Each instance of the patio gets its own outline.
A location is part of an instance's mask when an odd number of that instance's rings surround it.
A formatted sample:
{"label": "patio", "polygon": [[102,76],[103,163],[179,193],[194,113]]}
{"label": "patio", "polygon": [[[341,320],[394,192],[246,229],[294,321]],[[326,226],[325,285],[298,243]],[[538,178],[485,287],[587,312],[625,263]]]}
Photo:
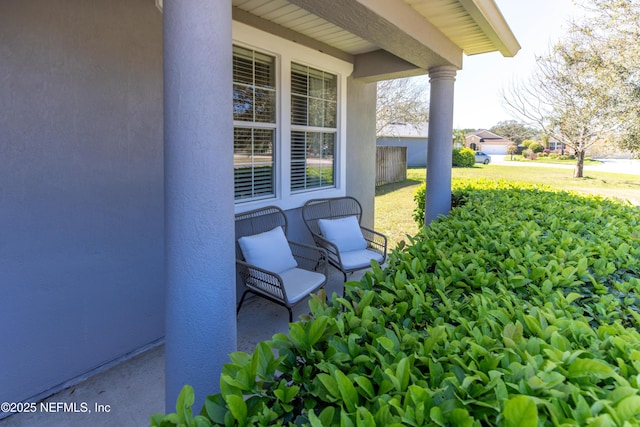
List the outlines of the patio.
{"label": "patio", "polygon": [[[90,425],[96,427],[117,425],[134,427],[141,426],[148,426],[151,413],[164,412],[165,388],[165,380],[164,345],[160,345],[82,382],[53,395],[37,405],[35,412],[16,414],[4,419],[0,420],[0,427],[19,427],[37,425],[46,425],[50,427],[69,427]],[[269,339],[275,334],[288,332],[288,314],[286,308],[257,297],[253,297],[246,301],[238,317],[238,351],[252,352],[258,342]],[[329,279],[325,288],[328,295],[342,292],[342,274],[334,268],[328,268]],[[308,311],[308,304],[304,301],[294,307],[294,319]],[[348,280],[358,280],[365,272],[352,273]]]}
{"label": "patio", "polygon": [[[132,418],[140,412],[146,426],[149,414],[162,408],[128,404],[165,383],[166,397],[150,399],[170,409],[182,384],[192,384],[200,397],[206,393],[237,343],[235,271],[232,247],[234,214],[274,204],[292,218],[291,240],[310,240],[298,211],[307,201],[319,197],[353,196],[363,204],[365,226],[374,227],[376,81],[419,75],[429,75],[429,159],[428,214],[446,214],[450,208],[450,153],[455,77],[463,64],[463,56],[496,52],[511,58],[521,48],[494,0],[473,0],[404,1],[351,0],[322,2],[290,0],[163,2],[159,0],[68,1],[54,2],[23,0],[0,2],[0,25],[2,35],[0,128],[6,141],[0,174],[3,189],[0,222],[6,225],[0,250],[3,296],[0,304],[1,324],[18,325],[3,335],[0,402],[35,400],[150,348],[150,344],[164,342],[165,377],[150,385],[132,376],[143,368],[117,371],[115,376],[130,379],[121,393],[126,402],[111,400],[112,386],[97,385],[93,395],[83,398],[81,385],[48,401],[45,423],[51,425],[74,409],[72,424],[99,425],[98,408],[110,424],[136,425]],[[267,323],[265,313],[240,312],[240,348],[260,337],[255,330],[286,331],[287,311],[276,307],[276,318]],[[248,152],[241,144],[248,132],[257,158],[272,149],[272,173],[265,175],[259,161],[246,184],[233,173],[233,154]],[[302,163],[320,159],[305,144],[321,137],[333,151],[333,176],[327,181],[322,167],[309,180]],[[232,88],[267,94],[246,103]],[[34,419],[11,417],[2,425],[32,424]],[[251,186],[250,196],[238,198],[235,189]],[[88,404],[102,404],[90,414]]]}

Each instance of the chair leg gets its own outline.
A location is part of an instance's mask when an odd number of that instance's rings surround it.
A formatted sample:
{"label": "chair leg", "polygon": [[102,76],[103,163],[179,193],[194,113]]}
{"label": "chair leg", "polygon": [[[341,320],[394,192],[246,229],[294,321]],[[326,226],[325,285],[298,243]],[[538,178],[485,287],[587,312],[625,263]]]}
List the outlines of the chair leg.
{"label": "chair leg", "polygon": [[236,315],[238,316],[239,313],[242,305],[244,301],[245,297],[249,291],[247,289],[242,295],[241,299],[238,305]]}
{"label": "chair leg", "polygon": [[289,313],[289,323],[292,323],[293,321],[293,316],[292,309],[290,307],[286,307]]}
{"label": "chair leg", "polygon": [[346,295],[345,284],[347,280],[347,273],[345,271],[341,270],[343,274],[343,291],[342,293],[343,299]]}

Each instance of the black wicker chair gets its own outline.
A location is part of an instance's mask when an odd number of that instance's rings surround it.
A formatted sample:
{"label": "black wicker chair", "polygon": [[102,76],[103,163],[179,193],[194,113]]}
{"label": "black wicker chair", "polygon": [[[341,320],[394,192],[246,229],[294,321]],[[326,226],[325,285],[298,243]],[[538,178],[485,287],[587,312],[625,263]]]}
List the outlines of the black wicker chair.
{"label": "black wicker chair", "polygon": [[[271,206],[235,215],[236,255],[236,265],[237,271],[246,289],[242,296],[237,308],[238,314],[248,292],[252,293],[285,307],[289,312],[289,322],[293,321],[292,307],[311,293],[325,286],[327,279],[326,268],[327,254],[325,250],[314,246],[288,241],[287,237],[287,219],[285,214],[279,207]],[[280,243],[287,244],[297,265],[280,272],[271,271],[248,262],[243,252],[241,244],[246,245],[247,239],[240,243],[241,238],[253,238],[266,232],[273,232],[278,226],[282,228],[284,235]],[[275,248],[269,256],[281,256]]]}
{"label": "black wicker chair", "polygon": [[[369,268],[373,259],[381,264],[385,262],[387,251],[387,240],[385,235],[360,225],[362,210],[360,203],[354,197],[339,197],[337,198],[316,199],[306,202],[302,209],[302,214],[304,222],[311,233],[316,245],[326,250],[329,258],[329,263],[341,271],[346,282],[348,273]],[[355,250],[341,251],[336,243],[331,241],[322,232],[322,220],[335,220],[346,219],[350,217],[355,217],[364,241],[361,248]]]}

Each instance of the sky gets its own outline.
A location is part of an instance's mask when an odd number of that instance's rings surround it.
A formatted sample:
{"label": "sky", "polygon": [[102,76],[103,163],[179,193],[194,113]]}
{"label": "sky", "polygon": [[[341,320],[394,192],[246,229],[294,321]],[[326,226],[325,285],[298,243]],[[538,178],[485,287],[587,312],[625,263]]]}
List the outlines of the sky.
{"label": "sky", "polygon": [[487,129],[504,120],[518,120],[503,108],[500,91],[514,81],[525,80],[535,69],[535,57],[547,53],[553,42],[559,39],[567,27],[567,23],[572,16],[579,16],[580,8],[574,5],[572,0],[495,0],[521,47],[520,51],[512,58],[505,58],[498,52],[464,57],[462,70],[457,73],[455,86],[454,115],[453,125],[455,129]]}

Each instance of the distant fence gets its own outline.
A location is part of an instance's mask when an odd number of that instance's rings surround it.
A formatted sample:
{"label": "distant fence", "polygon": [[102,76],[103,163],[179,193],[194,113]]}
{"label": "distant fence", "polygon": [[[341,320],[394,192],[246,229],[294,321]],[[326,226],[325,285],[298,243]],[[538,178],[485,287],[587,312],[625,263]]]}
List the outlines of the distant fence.
{"label": "distant fence", "polygon": [[403,146],[376,146],[376,186],[378,186],[390,183],[404,181],[407,177],[407,147]]}

